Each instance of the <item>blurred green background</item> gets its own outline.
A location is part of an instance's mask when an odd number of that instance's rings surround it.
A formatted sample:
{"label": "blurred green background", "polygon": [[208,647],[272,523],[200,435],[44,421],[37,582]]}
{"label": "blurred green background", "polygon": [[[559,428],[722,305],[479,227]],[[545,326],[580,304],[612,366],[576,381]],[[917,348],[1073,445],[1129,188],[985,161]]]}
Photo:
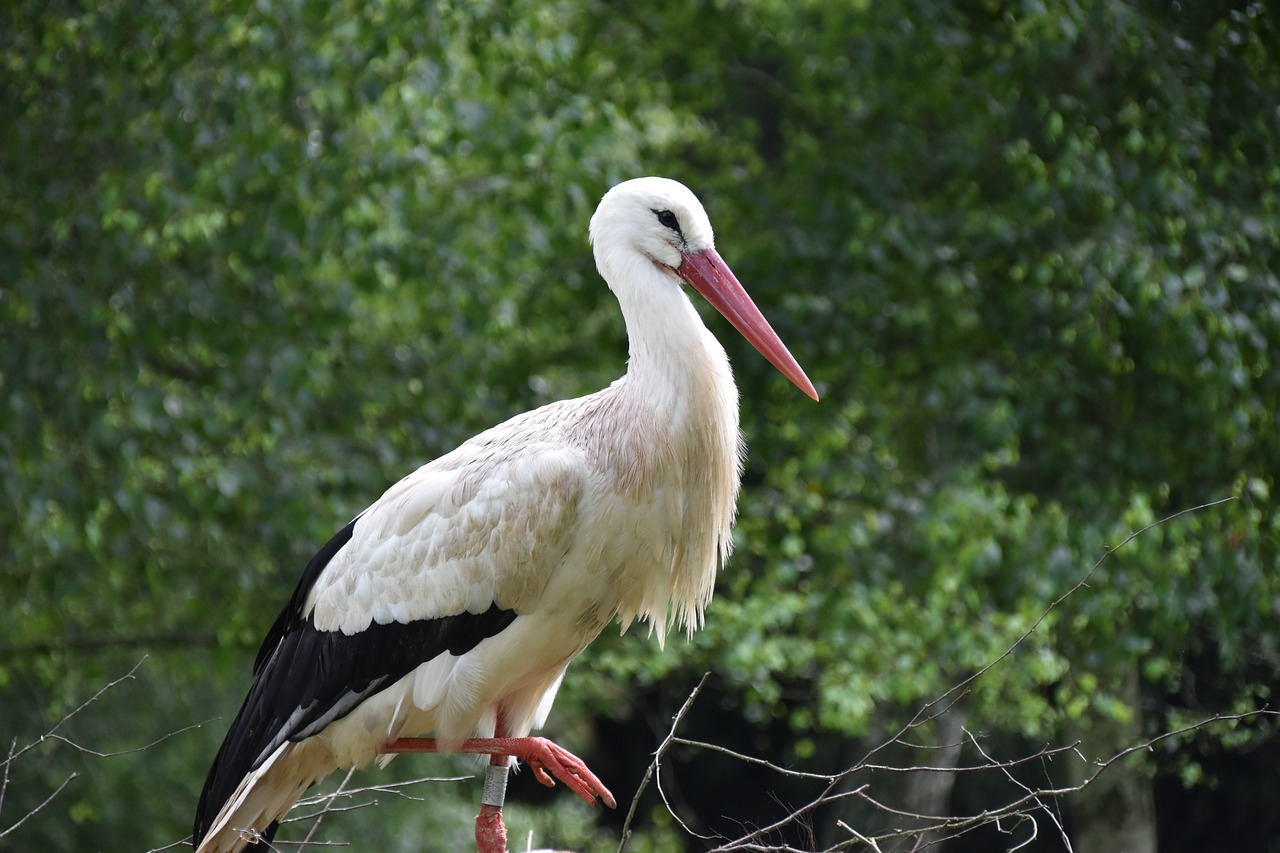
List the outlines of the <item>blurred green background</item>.
{"label": "blurred green background", "polygon": [[[793,389],[718,317],[705,313],[735,361],[749,452],[734,559],[722,573],[704,633],[667,645],[610,629],[573,667],[547,730],[588,759],[626,807],[674,714],[705,671],[712,674],[680,732],[799,770],[829,773],[869,761],[883,767],[979,765],[1080,742],[1079,749],[997,771],[852,773],[841,785],[905,813],[976,814],[1014,802],[1029,787],[1074,787],[1096,760],[1206,717],[1268,707],[1280,672],[1280,425],[1280,28],[1273,5],[1220,2],[600,2],[198,2],[14,0],[0,15],[0,751],[38,744],[4,765],[0,849],[138,851],[183,839],[209,761],[247,687],[253,651],[315,548],[398,477],[479,430],[536,404],[601,388],[625,369],[622,317],[594,270],[585,230],[596,201],[613,182],[645,173],[679,178],[700,195],[717,229],[719,249],[824,394],[817,406]],[[1017,819],[924,837],[944,850],[1040,850],[1280,850],[1280,749],[1266,715],[1194,729],[1110,766],[1095,784]],[[632,851],[705,850],[779,819],[817,795],[815,784],[703,750],[677,746],[664,767],[663,788],[685,831],[650,786],[639,806]],[[454,850],[468,845],[479,782],[426,783],[326,819],[316,838],[365,850]],[[512,844],[615,851],[623,815],[591,813],[562,788],[547,796],[525,773],[512,783]],[[856,795],[807,813],[759,842],[822,851],[864,836],[914,825]],[[920,707],[999,657],[1126,535],[1180,509],[1236,496],[1149,530],[1108,558],[1006,658],[893,743]],[[350,783],[475,772],[476,764],[413,756]],[[136,671],[40,742],[60,718],[141,662]]]}

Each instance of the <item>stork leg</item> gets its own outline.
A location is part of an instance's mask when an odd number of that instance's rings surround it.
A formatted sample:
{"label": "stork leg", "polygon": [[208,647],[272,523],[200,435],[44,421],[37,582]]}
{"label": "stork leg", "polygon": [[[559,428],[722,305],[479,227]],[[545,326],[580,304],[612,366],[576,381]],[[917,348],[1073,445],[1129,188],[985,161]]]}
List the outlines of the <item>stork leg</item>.
{"label": "stork leg", "polygon": [[486,790],[475,823],[475,836],[478,853],[507,853],[507,833],[502,813],[502,802],[505,797],[505,783],[509,755],[492,754],[490,758],[490,768],[498,768],[499,789],[496,793],[490,790],[490,777],[486,776]]}
{"label": "stork leg", "polygon": [[[490,767],[505,767],[511,756],[526,761],[536,778],[544,786],[553,787],[557,778],[591,805],[595,805],[598,798],[611,808],[616,808],[616,801],[612,794],[579,758],[546,738],[538,737],[469,738],[447,750],[441,749],[436,738],[400,738],[384,742],[381,752],[386,754],[455,752],[490,755]],[[506,834],[499,796],[499,803],[483,802],[476,820],[476,837],[479,853],[506,853]]]}

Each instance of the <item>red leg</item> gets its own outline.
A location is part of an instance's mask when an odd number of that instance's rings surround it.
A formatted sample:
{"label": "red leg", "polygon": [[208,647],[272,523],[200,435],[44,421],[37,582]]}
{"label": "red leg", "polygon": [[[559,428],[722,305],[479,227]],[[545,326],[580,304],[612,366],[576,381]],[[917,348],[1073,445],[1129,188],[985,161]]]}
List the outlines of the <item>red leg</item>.
{"label": "red leg", "polygon": [[478,853],[507,853],[507,834],[502,814],[502,801],[505,796],[505,784],[508,756],[504,755],[492,755],[489,766],[500,768],[501,790],[491,794],[486,776],[486,794],[475,822],[475,836]]}
{"label": "red leg", "polygon": [[[549,787],[554,786],[553,775],[590,804],[594,805],[598,796],[610,808],[616,807],[616,800],[610,792],[579,758],[545,738],[536,737],[508,738],[507,737],[467,739],[450,751],[465,753],[493,755],[495,759],[513,755],[529,764],[539,782]],[[384,743],[381,752],[386,753],[440,752],[436,738],[401,738]]]}
{"label": "red leg", "polygon": [[482,804],[475,825],[475,836],[478,853],[507,853],[506,841],[507,837],[505,826],[503,820],[501,807],[486,804]]}

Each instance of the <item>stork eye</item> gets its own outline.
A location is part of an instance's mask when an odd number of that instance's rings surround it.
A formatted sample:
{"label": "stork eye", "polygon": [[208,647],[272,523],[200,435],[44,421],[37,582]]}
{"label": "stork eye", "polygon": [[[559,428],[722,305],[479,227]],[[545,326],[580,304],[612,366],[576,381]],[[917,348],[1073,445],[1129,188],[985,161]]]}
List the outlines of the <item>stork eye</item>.
{"label": "stork eye", "polygon": [[669,210],[661,210],[659,211],[654,211],[660,224],[674,231],[678,234],[682,234],[679,222],[675,214]]}

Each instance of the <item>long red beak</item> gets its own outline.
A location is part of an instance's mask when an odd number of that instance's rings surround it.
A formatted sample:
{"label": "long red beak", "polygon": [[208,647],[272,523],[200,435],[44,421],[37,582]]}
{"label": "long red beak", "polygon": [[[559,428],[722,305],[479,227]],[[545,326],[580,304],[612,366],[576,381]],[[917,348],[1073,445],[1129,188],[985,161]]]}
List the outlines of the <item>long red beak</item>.
{"label": "long red beak", "polygon": [[696,252],[686,253],[676,272],[706,299],[771,363],[796,386],[817,402],[819,398],[813,385],[728,267],[713,247]]}

